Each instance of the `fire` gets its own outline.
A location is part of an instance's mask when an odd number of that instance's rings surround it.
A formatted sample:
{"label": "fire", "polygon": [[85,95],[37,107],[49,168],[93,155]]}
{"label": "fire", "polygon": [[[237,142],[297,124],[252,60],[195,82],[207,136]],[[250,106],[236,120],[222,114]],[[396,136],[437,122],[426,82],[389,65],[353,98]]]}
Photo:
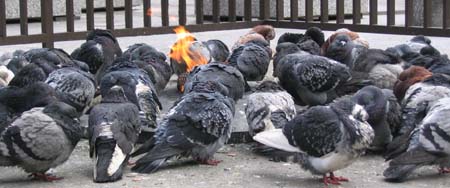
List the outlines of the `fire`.
{"label": "fire", "polygon": [[171,53],[169,54],[170,58],[171,58],[180,64],[186,64],[186,72],[190,72],[195,66],[200,65],[207,64],[207,59],[200,53],[202,52],[195,51],[191,51],[190,48],[191,44],[195,41],[195,37],[188,31],[182,26],[180,26],[174,29],[174,30],[177,35],[177,41],[171,48]]}

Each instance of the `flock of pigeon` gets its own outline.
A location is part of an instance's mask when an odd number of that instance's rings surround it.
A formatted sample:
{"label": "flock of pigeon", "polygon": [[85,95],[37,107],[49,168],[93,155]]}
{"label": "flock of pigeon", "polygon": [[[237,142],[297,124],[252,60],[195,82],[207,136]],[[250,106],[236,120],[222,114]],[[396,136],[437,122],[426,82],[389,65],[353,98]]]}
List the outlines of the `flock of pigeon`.
{"label": "flock of pigeon", "polygon": [[[80,139],[89,139],[90,157],[95,160],[93,182],[112,182],[121,179],[124,169],[128,164],[135,173],[154,173],[170,159],[181,157],[190,157],[202,164],[217,165],[220,161],[214,160],[213,155],[230,139],[236,101],[242,99],[245,92],[250,93],[246,102],[245,111],[250,135],[258,142],[253,151],[282,160],[292,156],[306,171],[323,176],[323,184],[339,184],[348,178],[335,176],[334,172],[346,167],[368,151],[383,155],[390,165],[383,173],[387,181],[403,181],[417,168],[427,165],[437,165],[441,173],[450,173],[450,60],[433,47],[428,37],[416,36],[406,43],[385,49],[374,49],[356,33],[345,29],[340,29],[326,39],[322,31],[314,26],[303,33],[284,33],[279,38],[274,55],[269,42],[275,38],[274,28],[260,24],[241,37],[230,49],[220,40],[198,41],[194,36],[185,48],[187,56],[166,62],[166,55],[153,47],[143,43],[133,45],[123,52],[113,34],[107,30],[94,30],[87,34],[86,42],[70,54],[62,50],[42,48],[16,52],[0,56],[0,166],[18,166],[38,179],[49,181],[61,179],[48,172],[67,160]],[[178,87],[183,93],[161,120],[157,121],[162,109],[158,96],[168,83],[173,73],[178,75]],[[134,148],[143,128],[152,128],[155,134],[138,148]],[[78,119],[85,114],[89,117],[86,135]],[[271,62],[273,62],[273,75],[278,82],[265,80]],[[183,59],[206,61],[204,65],[193,65]],[[263,81],[253,89],[247,82]],[[297,105],[308,107],[299,112]]]}

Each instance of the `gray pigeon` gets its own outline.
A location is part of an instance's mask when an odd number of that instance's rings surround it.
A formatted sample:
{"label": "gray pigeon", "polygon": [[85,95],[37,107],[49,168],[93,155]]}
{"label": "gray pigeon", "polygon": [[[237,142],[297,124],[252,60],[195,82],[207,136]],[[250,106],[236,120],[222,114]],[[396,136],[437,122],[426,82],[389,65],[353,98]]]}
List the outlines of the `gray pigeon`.
{"label": "gray pigeon", "polygon": [[225,95],[232,98],[236,101],[244,96],[244,84],[245,84],[243,75],[235,68],[231,66],[216,62],[215,62],[204,65],[195,67],[193,71],[187,76],[185,85],[184,92],[187,93],[193,90],[193,82],[199,82],[214,81],[227,88],[228,92]]}
{"label": "gray pigeon", "polygon": [[384,150],[385,146],[391,142],[392,138],[391,130],[388,121],[389,103],[387,98],[381,89],[375,86],[366,86],[353,95],[351,98],[354,102],[364,107],[369,116],[367,121],[372,127],[374,131],[375,135],[374,139],[371,145],[370,150],[375,151],[380,151]]}
{"label": "gray pigeon", "polygon": [[390,161],[389,166],[384,172],[383,174],[388,181],[393,181],[398,182],[405,181],[408,176],[416,169],[422,166],[431,165],[437,165],[441,168],[438,170],[442,173],[449,173],[450,161],[450,119],[448,118],[450,115],[450,98],[442,98],[428,105],[426,115],[418,126],[410,135],[407,144],[407,150],[395,157]]}
{"label": "gray pigeon", "polygon": [[286,55],[298,53],[301,54],[305,54],[306,56],[306,52],[304,52],[297,46],[299,45],[289,42],[282,42],[284,43],[279,43],[276,48],[276,52],[273,59],[273,76],[278,78],[279,70],[277,67],[277,66],[283,57],[284,58]]}
{"label": "gray pigeon", "polygon": [[290,54],[282,59],[277,67],[279,71],[278,75],[280,84],[284,89],[294,97],[296,104],[303,105],[318,105],[323,104],[333,99],[327,93],[331,91],[340,83],[348,81],[351,77],[350,72],[347,66],[325,57],[312,55]]}
{"label": "gray pigeon", "polygon": [[[113,85],[117,83],[101,84],[110,88],[102,88],[102,99],[101,103],[93,107],[89,115],[90,156],[95,158],[94,175],[94,182],[113,182],[122,179],[123,169],[127,162],[137,140],[140,132],[140,126],[139,111],[136,105],[128,101],[124,89],[121,85],[126,83],[121,83],[116,79],[118,85]],[[114,81],[106,77],[101,81],[108,82]]]}
{"label": "gray pigeon", "polygon": [[231,121],[234,115],[234,102],[231,98],[224,96],[216,91],[220,85],[215,82],[211,81],[209,82],[198,82],[194,83],[192,92],[183,95],[168,112],[157,129],[154,137],[148,141],[135,152],[134,151],[133,156],[146,153],[143,157],[136,161],[136,165],[131,170],[141,173],[152,173],[159,169],[167,160],[173,157],[190,156],[195,160],[203,164],[216,165],[220,162],[212,159],[214,153],[224,145],[231,136]]}
{"label": "gray pigeon", "polygon": [[202,43],[208,48],[209,52],[210,50],[211,60],[213,62],[225,62],[230,54],[230,51],[226,45],[222,41],[214,39],[213,39]]}
{"label": "gray pigeon", "polygon": [[38,107],[25,112],[18,118],[1,134],[0,141],[0,166],[18,166],[22,168],[27,172],[32,174],[35,178],[47,181],[59,180],[60,178],[46,174],[49,169],[59,166],[67,160],[81,137],[81,128],[78,119],[76,109],[62,102],[55,102],[48,105],[44,108]]}
{"label": "gray pigeon", "polygon": [[324,56],[328,57],[348,66],[351,70],[353,67],[353,59],[352,52],[355,47],[355,45],[350,36],[345,33],[341,33],[336,35],[329,45],[324,54]]}
{"label": "gray pigeon", "polygon": [[402,108],[392,90],[386,89],[382,89],[383,94],[384,94],[388,101],[388,106],[387,121],[390,127],[391,131],[393,137],[396,137],[399,133],[399,131],[401,124]]}
{"label": "gray pigeon", "polygon": [[[340,185],[340,181],[348,181],[348,178],[338,177],[334,175],[334,171],[347,167],[355,161],[355,159],[364,153],[365,149],[369,147],[374,137],[374,132],[367,121],[368,116],[363,107],[346,98],[335,101],[328,106],[315,106],[310,108],[303,113],[298,115],[286,124],[283,129],[275,129],[262,132],[253,137],[257,142],[282,150],[290,152],[298,152],[302,168],[310,171],[314,174],[323,175],[323,181],[325,185],[332,184]],[[331,175],[327,176],[328,172]]]}
{"label": "gray pigeon", "polygon": [[46,80],[47,84],[55,89],[58,97],[61,101],[66,103],[76,108],[79,113],[83,113],[87,106],[90,104],[94,97],[96,91],[96,87],[95,80],[93,75],[80,69],[76,67],[64,67],[51,73]]}

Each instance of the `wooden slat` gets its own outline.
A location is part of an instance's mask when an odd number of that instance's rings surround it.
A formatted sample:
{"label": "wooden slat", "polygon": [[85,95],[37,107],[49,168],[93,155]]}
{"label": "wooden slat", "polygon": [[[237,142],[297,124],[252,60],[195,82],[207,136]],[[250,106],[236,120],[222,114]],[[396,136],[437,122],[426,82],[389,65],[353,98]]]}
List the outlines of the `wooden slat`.
{"label": "wooden slat", "polygon": [[443,0],[443,29],[448,29],[448,27],[450,24],[450,0]]}
{"label": "wooden slat", "polygon": [[110,0],[105,0],[106,8],[106,28],[110,30],[114,30],[114,6],[113,2],[115,2]]}
{"label": "wooden slat", "polygon": [[342,0],[336,0],[336,23],[339,24],[344,23],[345,19],[344,10],[344,1]]}
{"label": "wooden slat", "polygon": [[215,23],[219,23],[220,21],[220,1],[218,0],[213,0],[212,3],[212,11],[213,17],[212,21]]}
{"label": "wooden slat", "polygon": [[308,22],[312,22],[313,20],[313,0],[305,0],[305,21]]}
{"label": "wooden slat", "polygon": [[5,37],[7,36],[6,25],[6,10],[5,1],[3,0],[1,1],[0,2],[0,39],[1,37]]}
{"label": "wooden slat", "polygon": [[276,0],[276,20],[284,20],[284,0]]}
{"label": "wooden slat", "polygon": [[28,10],[27,8],[28,0],[21,0],[19,1],[20,13],[20,29],[21,35],[28,35]]}
{"label": "wooden slat", "polygon": [[128,28],[133,28],[133,15],[132,6],[133,0],[125,0],[125,27]]}
{"label": "wooden slat", "polygon": [[423,0],[424,6],[423,19],[424,17],[424,25],[423,23],[424,28],[428,28],[432,26],[432,11],[433,13],[432,6],[432,1],[430,0]]}
{"label": "wooden slat", "polygon": [[387,5],[387,24],[388,26],[392,26],[395,25],[395,0],[388,0]]}
{"label": "wooden slat", "polygon": [[244,0],[244,20],[247,21],[251,21],[252,19],[252,0]]}
{"label": "wooden slat", "polygon": [[361,22],[362,15],[361,14],[361,0],[353,0],[353,12],[352,10],[353,16],[353,24],[360,24]]}
{"label": "wooden slat", "polygon": [[329,13],[328,0],[321,0],[321,19],[320,17],[321,23],[325,23],[329,21]]}
{"label": "wooden slat", "polygon": [[405,25],[406,27],[410,27],[413,26],[413,0],[405,0]]}
{"label": "wooden slat", "polygon": [[66,0],[66,28],[67,32],[74,32],[75,28],[74,23],[74,4],[73,0]]}
{"label": "wooden slat", "polygon": [[187,21],[186,14],[186,0],[179,0],[178,16],[179,18],[179,25],[184,25],[182,26],[186,25],[186,19]]}
{"label": "wooden slat", "polygon": [[203,5],[203,0],[196,0],[195,4],[196,18],[196,24],[203,24],[204,20]]}
{"label": "wooden slat", "polygon": [[169,9],[168,11],[169,5],[169,1],[167,0],[161,0],[161,12],[162,26],[169,26]]}
{"label": "wooden slat", "polygon": [[143,0],[143,17],[144,27],[151,27],[151,18],[153,13],[152,11],[151,4],[151,0]]}
{"label": "wooden slat", "polygon": [[264,0],[260,0],[260,20],[268,20],[270,17],[270,1]]}
{"label": "wooden slat", "polygon": [[86,26],[88,31],[93,30],[94,28],[94,0],[86,0]]}
{"label": "wooden slat", "polygon": [[45,48],[52,48],[54,47],[53,36],[53,9],[52,5],[53,1],[45,0],[41,0],[41,23],[42,33],[45,34],[45,38],[42,42],[42,47]]}
{"label": "wooden slat", "polygon": [[378,23],[378,3],[377,5],[378,1],[376,0],[370,0],[370,4],[369,7],[370,5],[369,12],[370,16],[369,23],[371,25],[377,25]]}
{"label": "wooden slat", "polygon": [[299,7],[298,0],[291,0],[290,3],[291,13],[290,18],[291,16],[291,21],[293,22],[298,20],[298,11]]}
{"label": "wooden slat", "polygon": [[232,22],[236,22],[236,0],[229,0],[228,3],[228,21]]}

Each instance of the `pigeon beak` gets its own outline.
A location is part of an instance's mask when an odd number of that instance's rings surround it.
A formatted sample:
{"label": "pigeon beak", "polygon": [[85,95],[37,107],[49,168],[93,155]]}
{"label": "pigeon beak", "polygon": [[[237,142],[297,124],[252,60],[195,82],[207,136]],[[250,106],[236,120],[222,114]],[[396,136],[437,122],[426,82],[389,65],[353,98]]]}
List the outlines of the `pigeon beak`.
{"label": "pigeon beak", "polygon": [[122,86],[118,85],[113,85],[115,86],[111,87],[111,90],[119,90],[123,89]]}
{"label": "pigeon beak", "polygon": [[343,46],[345,46],[347,42],[345,41],[340,41],[340,44]]}
{"label": "pigeon beak", "polygon": [[80,124],[80,122],[79,118],[73,118],[73,119],[76,124]]}

